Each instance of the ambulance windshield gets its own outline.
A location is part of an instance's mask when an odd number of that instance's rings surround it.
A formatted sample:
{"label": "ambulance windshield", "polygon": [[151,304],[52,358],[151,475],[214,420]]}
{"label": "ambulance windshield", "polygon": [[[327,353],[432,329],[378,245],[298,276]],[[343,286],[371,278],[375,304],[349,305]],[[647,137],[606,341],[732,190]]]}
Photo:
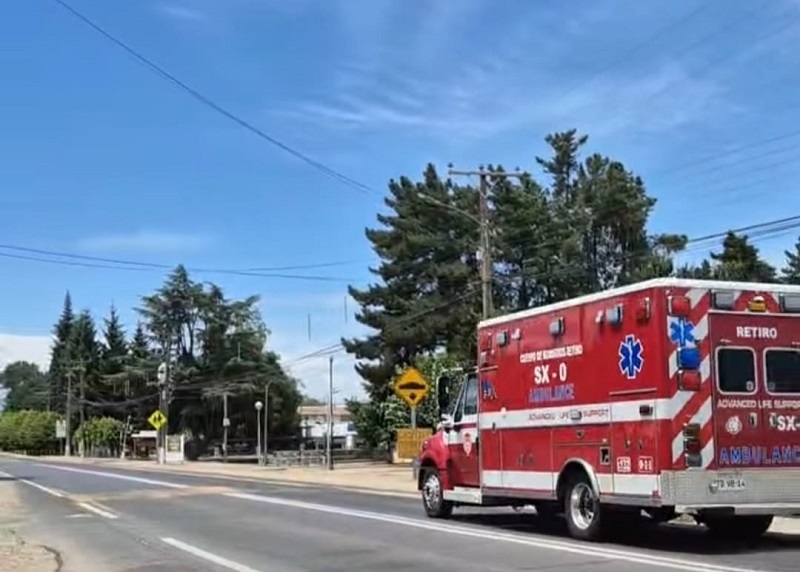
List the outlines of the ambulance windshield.
{"label": "ambulance windshield", "polygon": [[764,351],[764,357],[767,391],[773,394],[800,394],[800,350],[787,348],[771,348]]}
{"label": "ambulance windshield", "polygon": [[472,373],[463,377],[460,388],[458,388],[458,397],[450,404],[449,411],[457,420],[462,415],[469,415],[477,412],[478,391],[477,384],[477,374]]}

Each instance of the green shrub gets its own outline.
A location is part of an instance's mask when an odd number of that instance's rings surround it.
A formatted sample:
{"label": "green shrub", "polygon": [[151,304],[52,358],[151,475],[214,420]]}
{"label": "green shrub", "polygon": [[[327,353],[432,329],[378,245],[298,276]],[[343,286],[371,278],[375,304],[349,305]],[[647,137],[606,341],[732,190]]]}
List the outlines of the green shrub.
{"label": "green shrub", "polygon": [[76,443],[83,441],[85,447],[89,450],[97,448],[109,448],[113,453],[119,449],[121,434],[124,428],[124,424],[118,420],[110,417],[90,418],[81,426],[75,432],[74,439]]}
{"label": "green shrub", "polygon": [[54,412],[28,410],[0,413],[0,449],[7,451],[25,451],[31,453],[41,453],[57,451],[59,446],[55,431],[56,420],[62,419],[60,415]]}

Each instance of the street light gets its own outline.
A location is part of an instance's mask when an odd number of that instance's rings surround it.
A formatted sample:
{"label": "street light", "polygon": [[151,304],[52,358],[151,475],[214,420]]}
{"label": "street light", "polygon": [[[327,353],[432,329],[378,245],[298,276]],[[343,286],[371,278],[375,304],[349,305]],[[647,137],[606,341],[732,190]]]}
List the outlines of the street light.
{"label": "street light", "polygon": [[268,428],[269,406],[269,390],[274,380],[269,380],[265,386],[265,392],[263,428],[264,435],[263,458],[263,464],[266,465],[268,456]]}
{"label": "street light", "polygon": [[255,401],[255,407],[257,414],[257,455],[258,461],[260,464],[262,458],[261,449],[261,411],[263,407],[263,403],[260,401]]}

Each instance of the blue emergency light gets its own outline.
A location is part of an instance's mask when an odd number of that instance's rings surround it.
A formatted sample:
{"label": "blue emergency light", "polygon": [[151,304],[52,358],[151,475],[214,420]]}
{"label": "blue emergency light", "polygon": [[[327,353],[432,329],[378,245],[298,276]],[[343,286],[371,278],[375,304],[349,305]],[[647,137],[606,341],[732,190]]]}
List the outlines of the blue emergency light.
{"label": "blue emergency light", "polygon": [[678,368],[685,370],[696,370],[700,368],[701,358],[699,349],[695,347],[685,347],[679,349],[677,354]]}

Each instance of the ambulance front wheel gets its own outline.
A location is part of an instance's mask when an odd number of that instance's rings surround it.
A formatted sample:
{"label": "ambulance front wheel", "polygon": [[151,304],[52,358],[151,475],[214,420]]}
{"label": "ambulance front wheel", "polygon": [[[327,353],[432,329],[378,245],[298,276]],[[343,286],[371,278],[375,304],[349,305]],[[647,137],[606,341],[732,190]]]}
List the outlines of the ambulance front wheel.
{"label": "ambulance front wheel", "polygon": [[575,538],[583,540],[598,540],[601,536],[601,505],[589,480],[585,475],[575,473],[567,484],[564,500],[564,512],[570,534]]}
{"label": "ambulance front wheel", "polygon": [[438,470],[434,468],[428,468],[424,477],[421,491],[424,509],[428,517],[433,518],[445,519],[450,518],[454,508],[453,502],[443,499],[443,492],[442,481]]}

